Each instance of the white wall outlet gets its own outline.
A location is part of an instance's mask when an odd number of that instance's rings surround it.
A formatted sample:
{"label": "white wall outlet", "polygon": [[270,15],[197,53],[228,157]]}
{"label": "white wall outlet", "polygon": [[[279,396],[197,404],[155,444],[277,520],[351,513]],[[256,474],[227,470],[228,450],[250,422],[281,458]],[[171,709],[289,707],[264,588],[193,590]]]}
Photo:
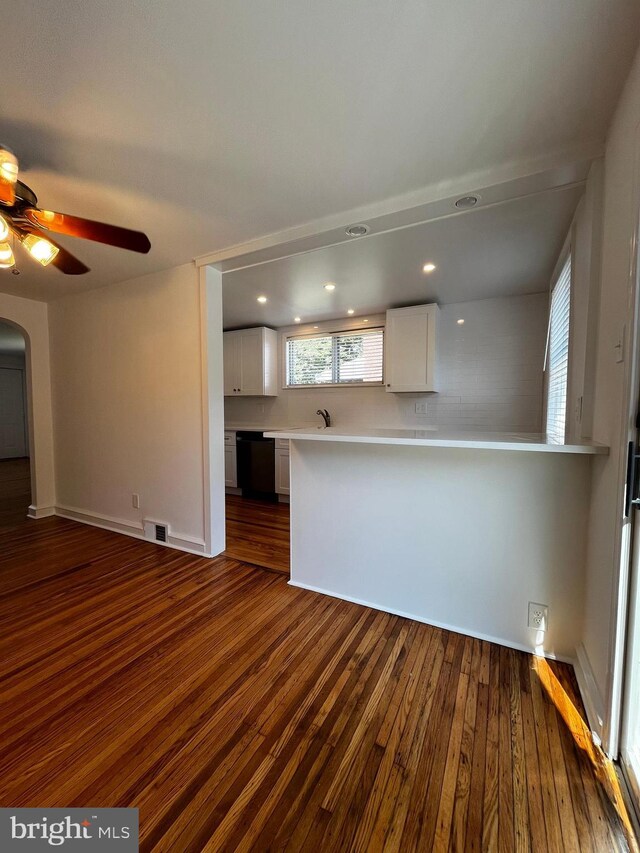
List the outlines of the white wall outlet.
{"label": "white wall outlet", "polygon": [[541,631],[546,631],[548,628],[548,613],[549,609],[547,605],[537,603],[533,602],[529,602],[528,609],[528,627]]}
{"label": "white wall outlet", "polygon": [[140,508],[140,498],[139,494],[133,493],[132,496],[132,507],[138,509]]}
{"label": "white wall outlet", "polygon": [[415,401],[415,413],[419,415],[427,415],[427,401]]}

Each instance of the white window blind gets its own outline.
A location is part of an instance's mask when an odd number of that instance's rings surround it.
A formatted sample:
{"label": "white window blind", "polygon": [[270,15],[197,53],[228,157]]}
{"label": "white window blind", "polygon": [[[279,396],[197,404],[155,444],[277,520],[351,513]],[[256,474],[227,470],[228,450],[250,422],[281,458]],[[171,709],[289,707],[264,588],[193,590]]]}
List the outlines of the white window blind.
{"label": "white window blind", "polygon": [[546,428],[547,436],[558,441],[564,441],[566,424],[567,392],[570,322],[571,284],[571,258],[569,254],[552,291],[551,300],[546,358],[547,380],[547,409]]}
{"label": "white window blind", "polygon": [[319,385],[381,384],[383,380],[383,329],[370,329],[359,331],[340,332],[323,335],[288,337],[286,344],[286,383],[288,387]]}

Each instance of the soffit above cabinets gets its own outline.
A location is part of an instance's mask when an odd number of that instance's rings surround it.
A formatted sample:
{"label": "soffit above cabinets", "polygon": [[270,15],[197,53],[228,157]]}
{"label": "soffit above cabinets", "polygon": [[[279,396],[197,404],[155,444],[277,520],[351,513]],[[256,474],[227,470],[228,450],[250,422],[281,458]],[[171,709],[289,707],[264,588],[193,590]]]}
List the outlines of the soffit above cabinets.
{"label": "soffit above cabinets", "polygon": [[[441,219],[364,237],[223,273],[223,312],[225,329],[253,325],[290,326],[298,315],[302,324],[345,316],[352,307],[356,317],[383,312],[389,307],[436,302],[440,304],[539,292],[548,289],[550,277],[583,190],[583,185],[570,185]],[[422,271],[424,263],[430,261],[437,265],[430,275]],[[328,281],[337,283],[334,291],[328,293],[323,286]],[[266,304],[256,302],[258,295],[267,295]]]}

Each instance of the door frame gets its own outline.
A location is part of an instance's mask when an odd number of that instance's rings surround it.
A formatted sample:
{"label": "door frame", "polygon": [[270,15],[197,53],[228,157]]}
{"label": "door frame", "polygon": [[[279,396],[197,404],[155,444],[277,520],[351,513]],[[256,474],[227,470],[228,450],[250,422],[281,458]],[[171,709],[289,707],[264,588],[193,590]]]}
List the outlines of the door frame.
{"label": "door frame", "polygon": [[[626,341],[620,341],[624,356],[624,384],[623,413],[620,436],[619,487],[618,491],[619,511],[617,516],[621,521],[616,532],[614,574],[614,594],[612,603],[611,648],[610,665],[611,669],[606,706],[607,714],[603,728],[603,745],[608,756],[614,760],[619,760],[626,687],[627,650],[629,642],[631,574],[633,554],[633,507],[627,517],[624,513],[624,502],[628,485],[627,458],[629,442],[637,442],[636,418],[640,403],[640,123],[636,128],[632,203],[635,213],[632,232],[629,237],[629,258],[627,304],[625,331]],[[629,784],[626,773],[622,767],[625,781]]]}

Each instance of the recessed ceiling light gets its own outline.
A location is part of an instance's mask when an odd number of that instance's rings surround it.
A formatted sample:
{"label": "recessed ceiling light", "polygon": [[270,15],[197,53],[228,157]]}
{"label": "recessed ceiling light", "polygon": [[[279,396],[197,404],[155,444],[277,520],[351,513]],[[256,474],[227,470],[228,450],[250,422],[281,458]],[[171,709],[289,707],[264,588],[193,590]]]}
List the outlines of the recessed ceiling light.
{"label": "recessed ceiling light", "polygon": [[364,319],[363,321],[364,323],[368,323],[369,321],[368,319]]}
{"label": "recessed ceiling light", "polygon": [[262,296],[257,297],[257,301],[262,304],[266,303],[267,301],[267,297],[262,295]]}
{"label": "recessed ceiling light", "polygon": [[465,320],[461,318],[457,320],[457,324],[459,325],[463,325],[465,322]]}
{"label": "recessed ceiling light", "polygon": [[365,235],[369,232],[370,228],[365,224],[355,224],[347,227],[345,232],[348,236],[353,237],[360,237]]}
{"label": "recessed ceiling light", "polygon": [[349,315],[353,315],[354,313],[354,309],[351,308],[347,310],[347,312]]}
{"label": "recessed ceiling light", "polygon": [[327,283],[323,285],[324,289],[328,291],[332,291],[336,289],[336,284],[332,282],[327,282]]}
{"label": "recessed ceiling light", "polygon": [[436,269],[436,265],[431,262],[428,262],[423,265],[423,271],[424,273],[428,273],[432,272]]}
{"label": "recessed ceiling light", "polygon": [[459,209],[467,209],[471,208],[475,206],[479,200],[477,196],[473,195],[469,195],[460,198],[455,201],[455,207]]}
{"label": "recessed ceiling light", "polygon": [[313,326],[314,329],[318,329],[319,327],[316,325]]}
{"label": "recessed ceiling light", "polygon": [[299,323],[301,322],[301,318],[299,317],[295,317],[294,320],[295,323]]}

